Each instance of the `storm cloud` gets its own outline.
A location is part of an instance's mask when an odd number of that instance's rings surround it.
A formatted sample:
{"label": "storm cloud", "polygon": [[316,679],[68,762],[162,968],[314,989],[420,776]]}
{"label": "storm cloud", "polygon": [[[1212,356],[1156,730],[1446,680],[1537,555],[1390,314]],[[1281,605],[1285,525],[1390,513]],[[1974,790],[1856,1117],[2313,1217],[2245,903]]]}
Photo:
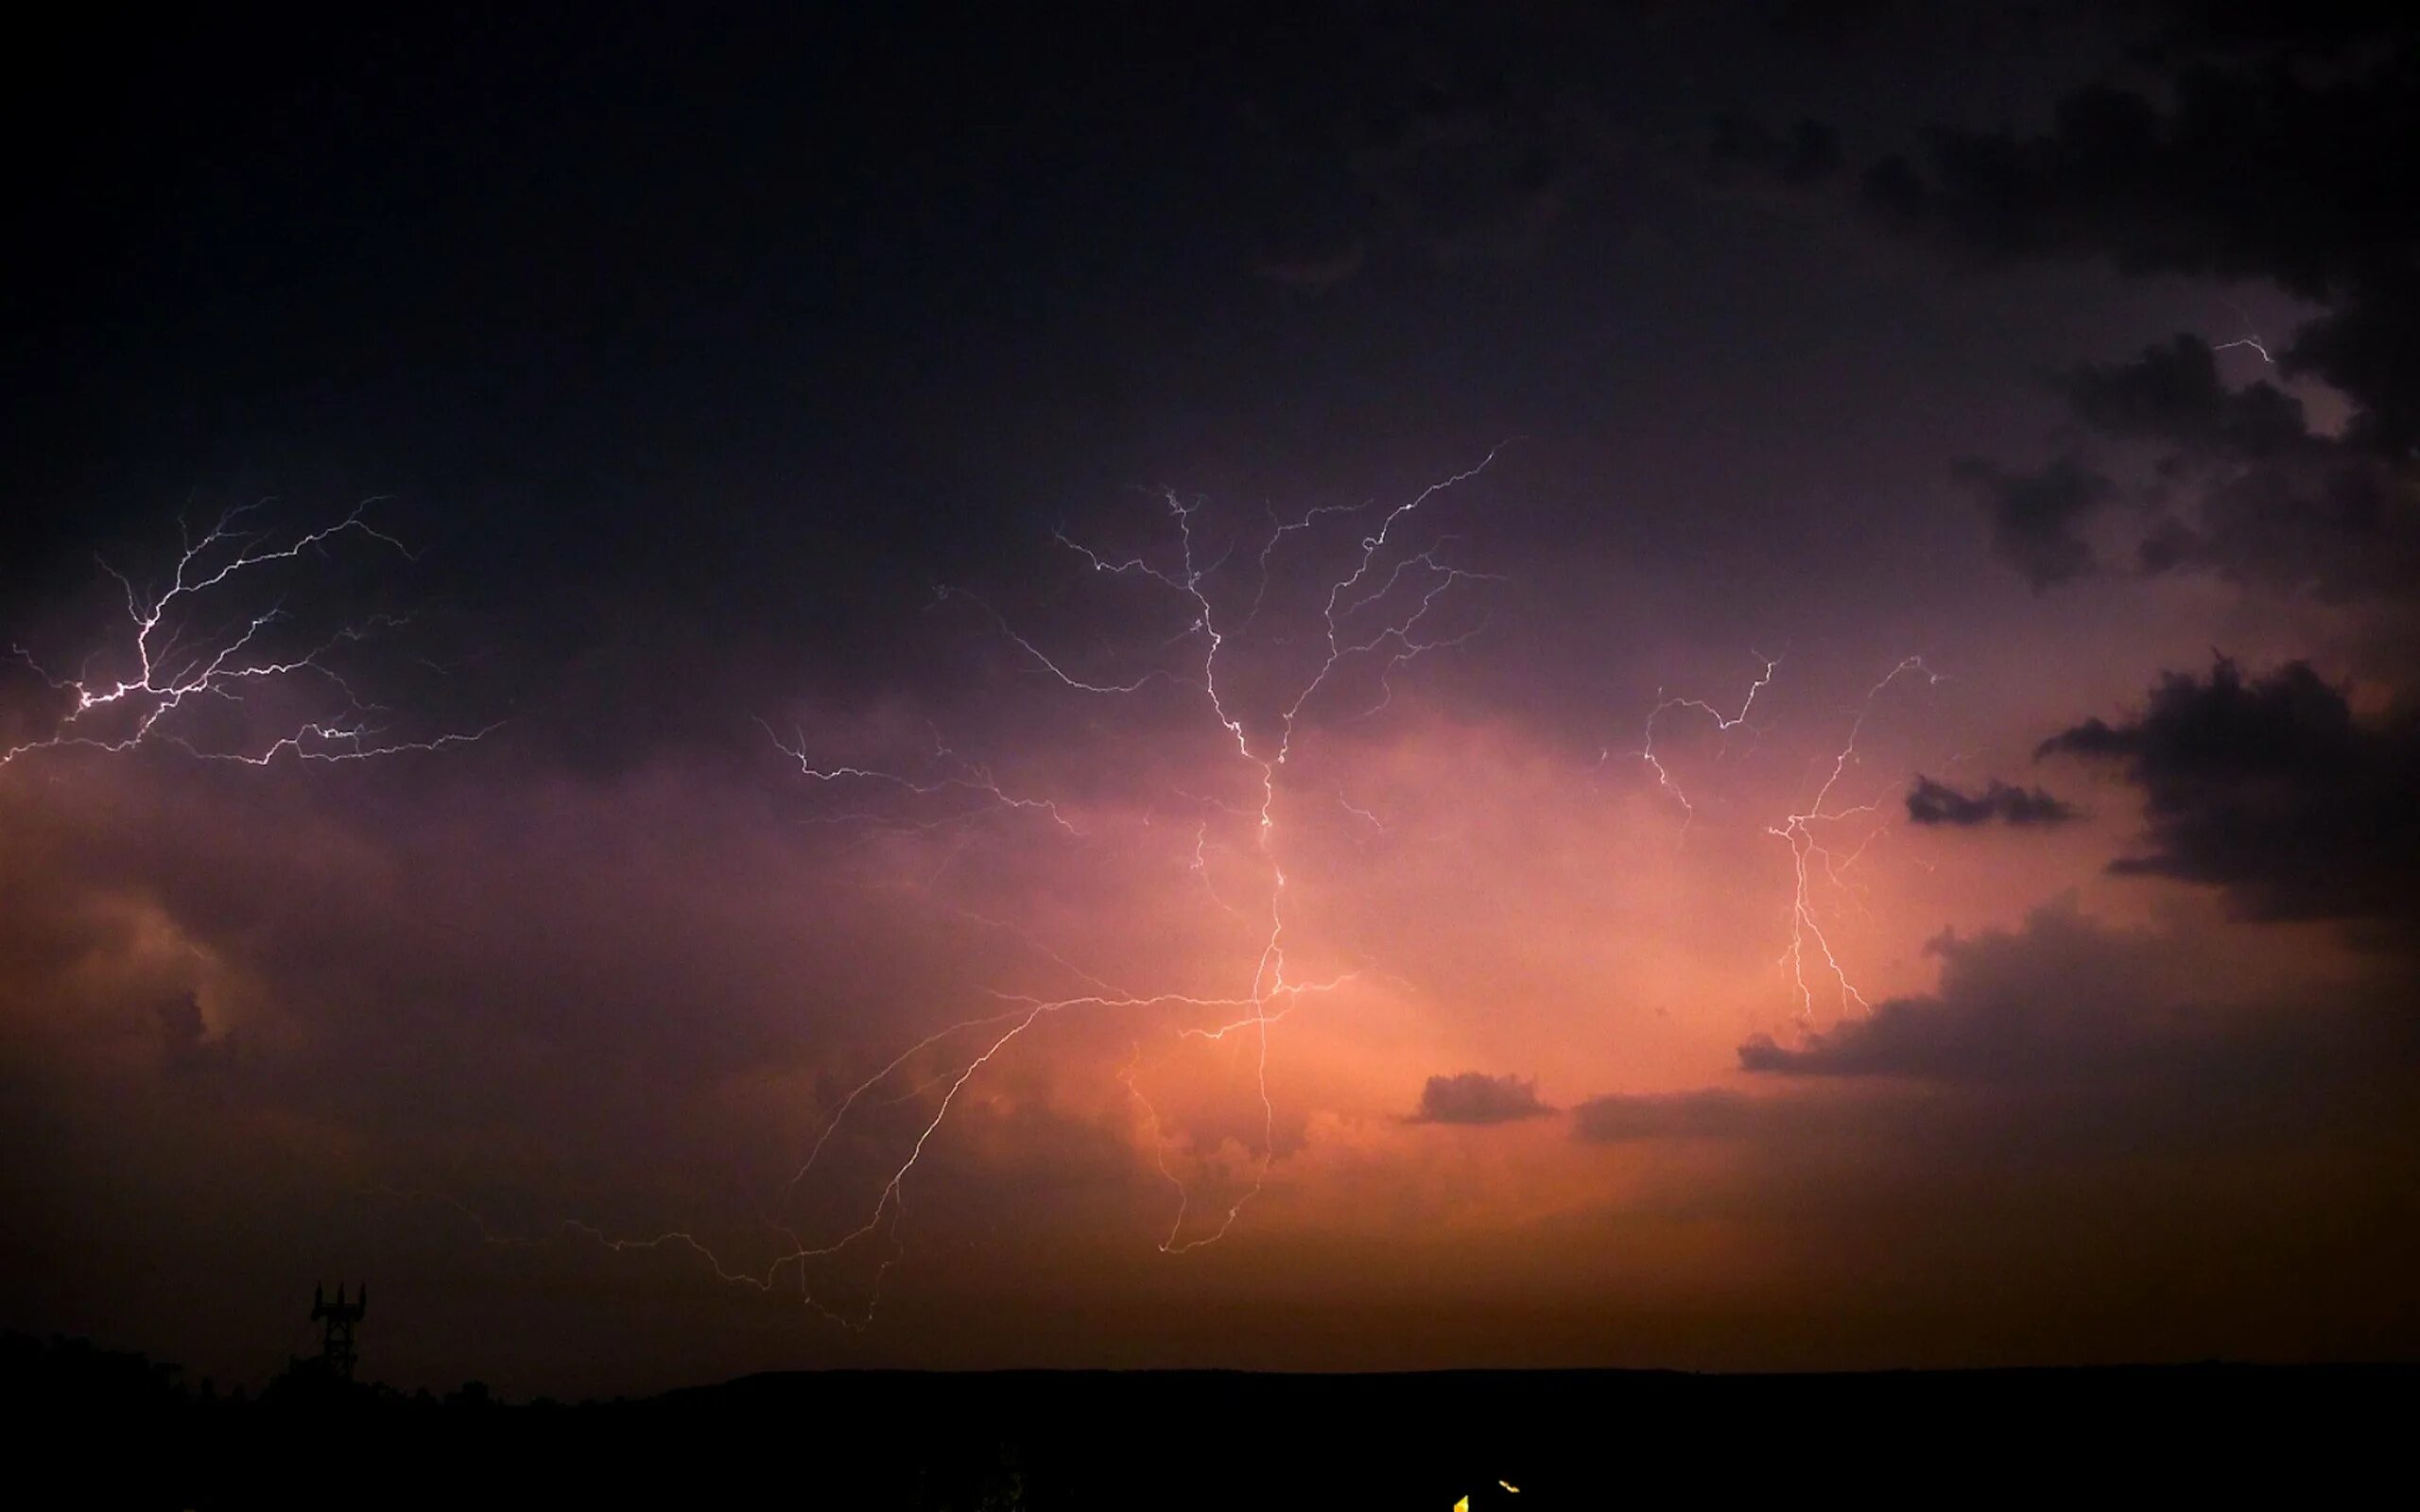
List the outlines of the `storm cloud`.
{"label": "storm cloud", "polygon": [[2136,715],[2115,724],[2094,717],[2043,741],[2038,755],[2066,755],[2116,765],[2144,797],[2150,850],[2110,864],[2118,874],[2166,877],[2221,888],[2243,913],[2257,919],[2413,920],[2416,906],[2411,884],[2413,848],[2420,845],[2420,798],[2411,778],[2420,768],[2420,720],[2408,706],[2371,720],[2357,717],[2344,693],[2300,662],[2248,679],[2238,663],[2221,658],[2204,677],[2169,673]]}
{"label": "storm cloud", "polygon": [[2039,593],[2090,573],[2095,565],[2093,547],[2083,532],[2118,491],[2112,480],[2073,456],[2063,456],[2037,470],[2010,472],[1986,460],[1970,458],[1955,464],[1953,474],[1978,491],[1984,501],[1995,551]]}
{"label": "storm cloud", "polygon": [[[255,602],[223,583],[154,639],[170,664],[230,627],[265,656],[325,646],[324,677],[185,710],[254,737],[339,710],[392,734],[493,733],[371,763],[199,763],[179,748],[37,750],[0,767],[2,1323],[112,1339],[232,1380],[277,1365],[315,1275],[377,1280],[363,1366],[383,1381],[588,1396],[797,1366],[1429,1368],[1470,1363],[1791,1367],[2404,1349],[2417,1324],[2409,954],[2367,947],[2409,926],[2412,661],[2376,624],[2412,606],[2410,33],[2342,46],[2342,8],[2152,4],[1998,12],[1828,0],[1776,6],[1137,13],[1063,28],[1011,13],[853,7],[672,40],[648,19],[446,30],[360,17],[271,35],[213,15],[124,38],[79,12],[25,72],[23,140],[76,121],[75,151],[26,154],[15,286],[42,291],[1,352],[15,511],[0,563],[1,747],[15,748],[141,664],[126,603],[176,571],[176,519],[274,495],[247,529],[377,504],[386,547],[299,558]],[[757,1279],[788,1240],[839,1251],[737,1286],[673,1232]]]}
{"label": "storm cloud", "polygon": [[2086,917],[2069,901],[2037,908],[2018,931],[1986,931],[1968,938],[1945,934],[1926,948],[1942,961],[1940,985],[1932,993],[1884,1000],[1868,1014],[1804,1034],[1794,1045],[1759,1034],[1741,1044],[1738,1062],[1744,1071],[1784,1076],[1876,1076],[1959,1083],[2065,1081],[2161,1061],[2197,1043],[2191,1014],[2173,996],[2180,965],[2173,946],[2152,936],[2108,929]]}
{"label": "storm cloud", "polygon": [[[2282,341],[2230,340],[2283,379],[2316,378],[2351,401],[2342,430],[2313,430],[2299,401],[2270,381],[2225,386],[2205,339],[2181,335],[2123,363],[2085,363],[2053,380],[2078,426],[2102,441],[2158,447],[2156,472],[2202,518],[2198,525],[2163,516],[2145,534],[2136,561],[2152,572],[2196,566],[2241,580],[2339,598],[2395,595],[2420,561],[2420,507],[2412,456],[2420,423],[2420,187],[2408,154],[2376,151],[2374,144],[2420,136],[2420,46],[2408,27],[2349,46],[2342,28],[2297,26],[2276,16],[2257,26],[2210,25],[2205,8],[2188,8],[2134,61],[2155,79],[2139,87],[2101,81],[2067,93],[2040,134],[1936,128],[1923,153],[1884,158],[1863,175],[1862,203],[1881,226],[1965,260],[2001,266],[2039,261],[2100,261],[2124,276],[2186,275],[2264,282],[2324,311]],[[2079,528],[2112,494],[2077,458],[2064,457],[2039,472],[2003,475],[1962,463],[1963,474],[1984,484],[1998,552],[2038,589],[2083,575],[2090,556]]]}

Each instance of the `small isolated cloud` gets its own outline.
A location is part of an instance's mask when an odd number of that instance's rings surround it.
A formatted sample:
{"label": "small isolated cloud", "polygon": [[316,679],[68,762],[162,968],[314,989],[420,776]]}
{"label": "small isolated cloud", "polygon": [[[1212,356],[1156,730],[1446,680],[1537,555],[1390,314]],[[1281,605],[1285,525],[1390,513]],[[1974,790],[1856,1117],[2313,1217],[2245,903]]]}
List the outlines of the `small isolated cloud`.
{"label": "small isolated cloud", "polygon": [[2081,816],[2077,809],[2038,787],[2029,789],[1992,780],[1979,794],[1971,794],[1919,774],[1906,799],[1910,820],[1920,825],[1974,828],[1996,822],[2017,827],[2047,827],[2067,823]]}
{"label": "small isolated cloud", "polygon": [[1425,1085],[1418,1109],[1409,1121],[1415,1123],[1466,1125],[1494,1125],[1547,1116],[1555,1110],[1538,1099],[1535,1077],[1526,1079],[1511,1074],[1496,1076],[1474,1071],[1456,1074],[1430,1076]]}

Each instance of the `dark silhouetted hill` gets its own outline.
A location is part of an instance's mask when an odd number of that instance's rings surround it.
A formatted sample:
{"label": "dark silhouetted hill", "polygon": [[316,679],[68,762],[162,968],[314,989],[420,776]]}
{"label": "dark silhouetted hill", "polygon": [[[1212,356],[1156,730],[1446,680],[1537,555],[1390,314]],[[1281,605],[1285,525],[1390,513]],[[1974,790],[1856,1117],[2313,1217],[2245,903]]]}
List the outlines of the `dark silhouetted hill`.
{"label": "dark silhouetted hill", "polygon": [[475,1382],[441,1399],[294,1371],[254,1399],[215,1393],[142,1356],[13,1333],[0,1337],[0,1403],[25,1463],[63,1465],[65,1500],[80,1504],[195,1507],[413,1505],[797,1505],[969,1512],[981,1508],[1332,1507],[1445,1512],[1466,1494],[1473,1509],[1609,1508],[1624,1503],[1811,1496],[1881,1505],[2284,1496],[2296,1504],[2333,1504],[2404,1481],[2403,1435],[2420,1390],[2420,1367],[2232,1366],[1776,1376],[1575,1371],[1311,1375],[1210,1372],[811,1372],[761,1376],[631,1401],[505,1404]]}

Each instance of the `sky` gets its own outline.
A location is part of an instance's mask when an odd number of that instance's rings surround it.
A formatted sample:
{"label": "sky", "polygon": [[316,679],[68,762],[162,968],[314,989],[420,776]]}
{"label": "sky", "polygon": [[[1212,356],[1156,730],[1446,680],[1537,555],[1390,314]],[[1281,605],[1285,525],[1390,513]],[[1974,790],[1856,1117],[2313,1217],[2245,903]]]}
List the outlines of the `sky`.
{"label": "sky", "polygon": [[21,228],[9,244],[0,692],[0,1324],[136,1348],[254,1389],[307,1345],[310,1285],[370,1282],[363,1371],[392,1383],[586,1397],[821,1366],[1817,1368],[2411,1357],[2420,1347],[2420,299],[2419,37],[2331,4],[1566,6],[1168,8],[1127,16],[973,8],[561,10],[69,25],[11,53]]}

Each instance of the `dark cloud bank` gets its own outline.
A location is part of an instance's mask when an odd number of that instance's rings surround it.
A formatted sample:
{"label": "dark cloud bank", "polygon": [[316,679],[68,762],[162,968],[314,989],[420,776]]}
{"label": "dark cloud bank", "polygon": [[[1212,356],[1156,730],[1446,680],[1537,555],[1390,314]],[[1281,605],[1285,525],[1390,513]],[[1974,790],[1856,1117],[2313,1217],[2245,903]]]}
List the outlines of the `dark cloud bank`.
{"label": "dark cloud bank", "polygon": [[2245,915],[2260,919],[2339,919],[2396,928],[2407,942],[2420,910],[2411,885],[2420,841],[2420,714],[2409,703],[2374,721],[2357,717],[2344,692],[2299,662],[2249,680],[2235,662],[2220,660],[2205,679],[2172,673],[2162,680],[2140,713],[2118,724],[2091,718],[2045,740],[2038,754],[2070,756],[2116,766],[2143,794],[2151,850],[2112,863],[2118,873],[2166,877],[2221,888]]}
{"label": "dark cloud bank", "polygon": [[2113,930],[2090,920],[2069,902],[2038,908],[2016,932],[1988,931],[1966,939],[1946,934],[1927,947],[1942,963],[1940,986],[1933,993],[1881,1001],[1869,1015],[1804,1035],[1794,1047],[1759,1034],[1741,1045],[1740,1064],[1748,1072],[1785,1076],[1892,1076],[1951,1083],[2048,1083],[2156,1070],[2208,1052],[2210,1022],[2176,999],[2184,965],[2177,946],[2161,938]]}
{"label": "dark cloud bank", "polygon": [[[2109,863],[2115,874],[2162,878],[2218,888],[2239,914],[2252,920],[2344,922],[2358,940],[2409,948],[2419,909],[2411,885],[2420,833],[2420,719],[2408,705],[2374,720],[2358,717],[2344,693],[2298,662],[2256,679],[2221,658],[2206,677],[2168,674],[2135,714],[2115,723],[2093,717],[2048,737],[2036,752],[2112,765],[2143,796],[2148,850]],[[2210,1071],[2240,1053],[2254,1060],[2278,1056],[2287,1041],[2305,1047],[2329,1015],[2214,1010],[2184,991],[2182,949],[2162,936],[2133,936],[2094,923],[2068,902],[2036,910],[2021,932],[1936,938],[1927,949],[1943,962],[1937,992],[1882,1002],[1869,1015],[1804,1035],[1794,1046],[1759,1034],[1740,1047],[1744,1071],[1786,1076],[1899,1076],[1956,1083]],[[1915,822],[1966,826],[2057,822],[2073,812],[2046,793],[1995,782],[1975,797],[1920,777],[1907,802]]]}
{"label": "dark cloud bank", "polygon": [[[2122,273],[2265,282],[2325,311],[2281,341],[2226,340],[2265,363],[2261,381],[2229,387],[2207,339],[2183,335],[2123,362],[2083,362],[2050,380],[2087,442],[2033,468],[1968,460],[1957,470],[1984,498],[1998,553],[2040,590],[2097,569],[2096,526],[2130,493],[2143,509],[2131,569],[2148,574],[2198,568],[2243,582],[2343,601],[2401,595],[2420,571],[2420,170],[2411,155],[2380,145],[2420,139],[2420,47],[2410,26],[2359,35],[2269,9],[2176,7],[2117,77],[2067,93],[2041,133],[1935,129],[1923,153],[1884,158],[1863,173],[1858,196],[1875,220],[1901,236],[1981,265],[2096,260]],[[2342,428],[2320,428],[2273,379],[2315,378],[2344,396],[2352,409]],[[2119,487],[2110,448],[2148,451],[2152,482],[2135,491]]]}

